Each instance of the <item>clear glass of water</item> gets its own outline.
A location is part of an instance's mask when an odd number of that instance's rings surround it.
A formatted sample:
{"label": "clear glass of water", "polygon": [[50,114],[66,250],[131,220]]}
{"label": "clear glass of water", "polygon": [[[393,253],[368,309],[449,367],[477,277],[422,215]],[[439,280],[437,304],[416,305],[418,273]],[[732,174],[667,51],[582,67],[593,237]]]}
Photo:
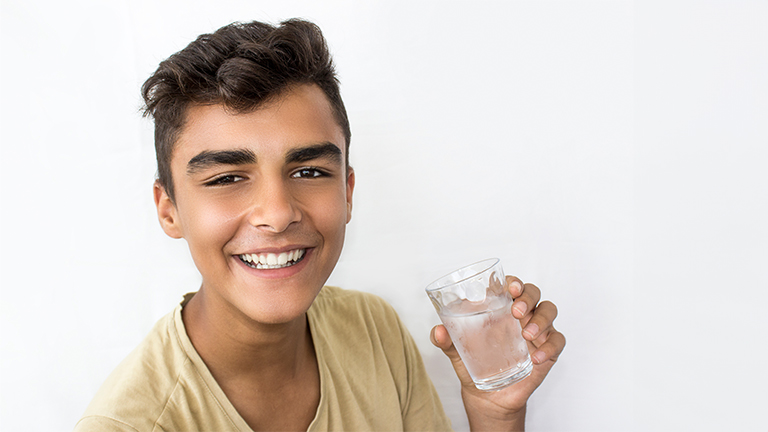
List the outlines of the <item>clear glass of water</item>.
{"label": "clear glass of water", "polygon": [[530,375],[533,367],[519,321],[512,316],[511,309],[513,299],[506,286],[504,273],[499,259],[493,258],[464,267],[438,279],[426,287],[426,291],[446,328],[477,389],[489,391],[497,390],[520,381]]}

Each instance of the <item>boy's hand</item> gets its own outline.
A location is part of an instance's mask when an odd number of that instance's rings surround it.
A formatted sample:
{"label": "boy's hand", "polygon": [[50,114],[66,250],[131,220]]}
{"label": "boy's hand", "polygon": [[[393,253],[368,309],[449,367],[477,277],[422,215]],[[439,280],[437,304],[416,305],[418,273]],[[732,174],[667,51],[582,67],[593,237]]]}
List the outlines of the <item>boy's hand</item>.
{"label": "boy's hand", "polygon": [[552,302],[546,301],[539,303],[541,292],[534,284],[524,284],[518,277],[506,276],[507,286],[515,300],[512,306],[512,315],[520,321],[534,366],[530,376],[517,383],[497,391],[480,391],[475,386],[444,326],[438,325],[432,329],[431,340],[434,345],[442,349],[451,361],[462,385],[462,396],[467,413],[471,430],[499,430],[520,431],[524,430],[525,411],[528,398],[544,379],[562,351],[565,345],[565,337],[552,326],[557,313],[557,308]]}

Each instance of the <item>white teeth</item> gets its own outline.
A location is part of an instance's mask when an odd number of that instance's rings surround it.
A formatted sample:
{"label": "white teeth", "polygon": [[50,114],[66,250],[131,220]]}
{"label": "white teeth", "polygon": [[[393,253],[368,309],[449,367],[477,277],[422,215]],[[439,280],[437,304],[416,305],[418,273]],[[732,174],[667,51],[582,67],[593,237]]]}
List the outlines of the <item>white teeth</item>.
{"label": "white teeth", "polygon": [[261,254],[243,254],[239,256],[244,262],[251,263],[251,267],[254,267],[258,269],[272,269],[281,268],[294,265],[302,258],[305,253],[305,249],[299,249],[277,254],[273,253]]}

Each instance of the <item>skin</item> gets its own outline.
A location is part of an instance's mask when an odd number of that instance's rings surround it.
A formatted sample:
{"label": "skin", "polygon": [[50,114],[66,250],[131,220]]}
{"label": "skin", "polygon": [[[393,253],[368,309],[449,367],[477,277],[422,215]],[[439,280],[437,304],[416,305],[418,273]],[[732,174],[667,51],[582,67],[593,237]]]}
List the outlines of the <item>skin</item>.
{"label": "skin", "polygon": [[[171,201],[162,186],[156,183],[154,192],[160,223],[168,236],[186,239],[193,259],[202,276],[202,287],[183,310],[183,318],[192,343],[235,408],[254,430],[305,430],[313,419],[319,399],[319,373],[305,314],[337,262],[344,240],[345,227],[351,217],[354,171],[345,167],[343,134],[333,118],[328,100],[317,86],[295,86],[276,101],[248,114],[231,115],[220,105],[191,107],[170,163],[175,187],[175,202]],[[277,270],[258,270],[247,267],[239,258],[240,254],[288,251],[294,249],[307,249],[304,259],[294,266]],[[235,159],[232,154],[247,155]]]}
{"label": "skin", "polygon": [[565,337],[553,327],[553,323],[557,313],[557,307],[549,301],[539,302],[541,294],[539,288],[532,284],[525,284],[519,279],[513,276],[506,276],[507,287],[515,300],[512,306],[513,317],[519,319],[523,329],[523,336],[527,343],[534,366],[531,375],[522,381],[500,390],[491,392],[481,391],[476,388],[453,343],[445,327],[441,324],[433,328],[431,334],[431,341],[448,356],[461,383],[461,392],[471,431],[524,431],[527,400],[544,379],[557,360],[565,345]]}
{"label": "skin", "polygon": [[[306,430],[316,413],[320,395],[319,373],[306,313],[339,259],[351,212],[355,175],[344,159],[344,136],[322,91],[315,85],[297,85],[272,102],[250,113],[233,115],[220,105],[190,107],[170,164],[175,188],[175,202],[158,182],[154,187],[154,197],[161,226],[170,237],[186,239],[193,259],[202,276],[202,287],[183,309],[182,316],[191,341],[231,403],[253,430]],[[539,288],[508,277],[507,284],[515,300],[512,313],[521,320],[535,363],[533,374],[522,382],[497,392],[480,392],[474,386],[443,325],[432,329],[432,341],[449,356],[462,383],[462,394],[472,430],[523,430],[527,398],[540,384],[564,347],[565,339],[551,326],[557,313],[553,303],[541,302]],[[302,261],[291,267],[274,270],[252,269],[240,260],[240,254],[279,252],[302,248],[307,251]]]}

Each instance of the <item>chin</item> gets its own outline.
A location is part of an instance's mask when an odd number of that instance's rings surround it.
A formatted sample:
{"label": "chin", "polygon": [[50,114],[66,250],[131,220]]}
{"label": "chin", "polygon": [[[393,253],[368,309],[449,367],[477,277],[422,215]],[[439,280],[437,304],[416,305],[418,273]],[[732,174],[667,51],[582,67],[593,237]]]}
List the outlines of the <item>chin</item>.
{"label": "chin", "polygon": [[243,306],[238,308],[249,318],[256,322],[271,325],[285,324],[303,317],[312,304],[320,289],[319,287],[312,294],[305,292],[300,295],[287,295],[287,293],[277,293],[273,292],[256,298],[250,297]]}

